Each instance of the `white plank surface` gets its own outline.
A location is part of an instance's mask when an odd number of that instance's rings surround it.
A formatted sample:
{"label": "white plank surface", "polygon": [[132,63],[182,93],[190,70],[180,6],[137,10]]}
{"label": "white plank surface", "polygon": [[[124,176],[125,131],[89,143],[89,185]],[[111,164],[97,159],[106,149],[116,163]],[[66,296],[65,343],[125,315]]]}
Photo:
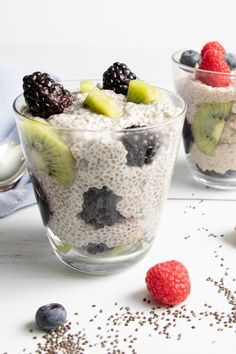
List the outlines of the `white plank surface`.
{"label": "white plank surface", "polygon": [[[84,326],[91,341],[96,341],[96,333],[106,334],[105,318],[116,312],[115,301],[121,306],[129,306],[134,311],[143,310],[147,315],[152,305],[143,303],[142,298],[147,295],[144,279],[148,268],[158,262],[167,260],[176,259],[183,262],[189,270],[192,284],[192,291],[186,302],[187,309],[198,312],[206,310],[203,304],[207,303],[213,306],[212,311],[227,311],[229,306],[223,295],[217,293],[217,289],[205,279],[210,275],[217,281],[224,275],[226,267],[230,267],[226,281],[232,290],[236,291],[236,284],[232,280],[235,274],[236,235],[234,229],[236,224],[234,202],[214,201],[173,201],[169,200],[166,205],[157,239],[148,255],[137,265],[117,275],[96,277],[84,275],[69,269],[60,263],[52,253],[42,227],[36,206],[27,208],[1,220],[0,274],[1,314],[0,329],[1,336],[0,353],[18,354],[26,347],[26,353],[35,352],[37,343],[42,341],[40,332],[28,333],[29,328],[35,328],[33,323],[35,312],[40,305],[56,301],[64,304],[68,312],[68,317],[73,323],[73,332]],[[216,326],[210,327],[211,319],[207,318],[200,321],[187,322],[181,320],[170,331],[172,339],[166,339],[154,331],[147,325],[139,329],[137,341],[134,346],[138,354],[146,353],[145,348],[149,348],[149,354],[155,354],[160,351],[164,354],[194,354],[200,351],[210,354],[222,354],[227,344],[227,354],[235,353],[236,339],[235,333],[236,323],[232,329],[227,328],[222,332],[218,332]],[[122,338],[131,332],[131,327],[119,326],[120,348],[127,353],[131,353]],[[97,318],[94,324],[88,321],[97,310],[92,308],[91,304],[96,304],[98,309],[103,308],[103,314]],[[104,349],[86,349],[86,354],[94,353],[105,354]],[[176,337],[181,331],[182,339],[177,342]],[[224,267],[220,266],[220,257],[224,258]],[[79,313],[78,318],[74,315],[75,311]],[[80,323],[79,327],[75,324],[78,319]],[[35,334],[38,339],[31,339]],[[208,237],[210,233],[217,235]],[[102,330],[96,330],[100,325]],[[197,328],[191,329],[192,324]],[[215,258],[216,252],[219,257]]]}

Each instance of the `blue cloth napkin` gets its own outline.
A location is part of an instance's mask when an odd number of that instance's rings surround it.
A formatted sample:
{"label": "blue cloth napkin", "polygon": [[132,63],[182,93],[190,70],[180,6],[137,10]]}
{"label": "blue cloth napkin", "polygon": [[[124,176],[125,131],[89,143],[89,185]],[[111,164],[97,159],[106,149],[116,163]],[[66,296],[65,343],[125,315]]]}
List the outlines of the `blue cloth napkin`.
{"label": "blue cloth napkin", "polygon": [[[37,68],[30,68],[18,67],[7,65],[0,65],[0,143],[11,141],[19,142],[19,138],[15,122],[15,115],[12,106],[14,100],[22,91],[22,78],[26,75],[38,70]],[[14,188],[5,192],[0,192],[0,218],[5,216],[19,209],[35,203],[35,199],[27,171],[25,171],[24,175]],[[57,81],[59,79],[54,77]]]}

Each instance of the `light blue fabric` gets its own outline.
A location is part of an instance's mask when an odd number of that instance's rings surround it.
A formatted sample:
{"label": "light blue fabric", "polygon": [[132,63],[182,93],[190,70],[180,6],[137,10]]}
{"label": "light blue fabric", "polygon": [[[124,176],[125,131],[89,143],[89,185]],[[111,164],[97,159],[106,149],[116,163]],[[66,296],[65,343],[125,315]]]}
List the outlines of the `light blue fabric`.
{"label": "light blue fabric", "polygon": [[[11,141],[19,142],[19,138],[15,122],[15,115],[12,106],[14,100],[22,91],[22,77],[35,71],[45,71],[41,68],[32,68],[18,67],[7,65],[0,65],[0,143]],[[0,192],[0,217],[3,217],[19,209],[35,203],[35,199],[27,171],[25,171],[24,175],[14,188],[5,192]],[[55,76],[54,79],[59,80]]]}

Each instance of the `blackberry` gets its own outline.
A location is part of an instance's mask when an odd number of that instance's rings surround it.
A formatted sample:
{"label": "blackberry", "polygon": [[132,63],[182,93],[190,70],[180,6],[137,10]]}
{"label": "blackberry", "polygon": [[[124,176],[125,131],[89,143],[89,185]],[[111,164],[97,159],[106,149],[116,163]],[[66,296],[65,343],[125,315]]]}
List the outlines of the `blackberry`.
{"label": "blackberry", "polygon": [[116,206],[118,202],[121,198],[115,194],[108,188],[104,186],[100,189],[94,188],[89,188],[88,191],[83,194],[84,200],[82,207],[82,212],[78,214],[84,221],[85,223],[93,225],[97,229],[102,228],[107,225],[111,226],[124,218],[120,212],[116,210]]}
{"label": "blackberry", "polygon": [[37,178],[30,173],[30,178],[34,188],[35,197],[39,208],[43,223],[46,226],[48,223],[51,215],[53,214],[51,210],[46,196]]}
{"label": "blackberry", "polygon": [[185,151],[185,152],[187,155],[190,151],[191,146],[193,142],[193,137],[191,128],[191,124],[188,121],[186,117],[185,119],[182,134],[183,135],[183,139]]}
{"label": "blackberry", "polygon": [[128,89],[129,81],[137,78],[135,74],[128,68],[126,64],[117,62],[116,62],[111,66],[104,72],[103,77],[103,89],[107,89],[112,90],[117,94],[121,93],[122,94],[127,95]]}
{"label": "blackberry", "polygon": [[46,73],[34,72],[33,74],[25,76],[23,79],[23,85],[24,97],[29,109],[30,113],[34,116],[38,116],[43,118],[47,118],[52,115],[62,113],[64,109],[71,105],[73,100],[73,97],[69,91],[64,89],[61,84],[57,83]]}
{"label": "blackberry", "polygon": [[106,244],[102,243],[88,243],[87,248],[87,252],[94,255],[98,253],[102,253],[107,250],[109,250],[109,249]]}
{"label": "blackberry", "polygon": [[[141,131],[137,131],[136,133],[128,133],[123,136],[122,141],[124,145],[127,150],[127,156],[126,154],[127,162],[127,166],[134,166],[141,167],[145,164],[151,164],[153,160],[156,153],[160,146],[160,142],[158,137],[156,133],[153,133]],[[145,128],[145,126],[133,125],[125,129]]]}

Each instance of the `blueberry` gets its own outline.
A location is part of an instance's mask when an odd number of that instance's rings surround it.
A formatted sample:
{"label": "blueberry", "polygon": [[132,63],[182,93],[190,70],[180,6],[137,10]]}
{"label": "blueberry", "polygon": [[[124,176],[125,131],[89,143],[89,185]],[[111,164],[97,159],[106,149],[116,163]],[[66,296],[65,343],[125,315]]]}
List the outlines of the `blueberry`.
{"label": "blueberry", "polygon": [[201,60],[201,57],[199,53],[193,50],[187,50],[183,52],[180,59],[180,63],[191,67],[195,67],[197,63],[198,64],[199,64]]}
{"label": "blueberry", "polygon": [[41,329],[47,331],[56,329],[56,328],[64,323],[65,323],[67,315],[65,308],[61,305],[57,303],[53,303],[42,306],[37,310],[35,318],[37,326]]}
{"label": "blueberry", "polygon": [[226,53],[225,55],[225,59],[230,68],[231,70],[232,68],[232,70],[236,68],[236,55],[231,53]]}

